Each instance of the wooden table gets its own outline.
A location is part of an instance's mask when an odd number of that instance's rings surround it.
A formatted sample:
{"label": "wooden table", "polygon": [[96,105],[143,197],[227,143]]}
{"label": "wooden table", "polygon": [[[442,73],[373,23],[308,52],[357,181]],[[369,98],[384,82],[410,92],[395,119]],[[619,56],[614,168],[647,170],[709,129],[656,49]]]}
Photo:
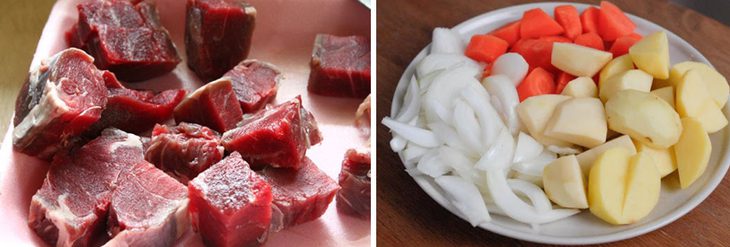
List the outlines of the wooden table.
{"label": "wooden table", "polygon": [[[493,246],[532,246],[536,244],[504,237],[479,228],[475,228],[444,209],[424,193],[405,171],[396,154],[391,151],[388,145],[391,136],[385,127],[378,123],[377,136],[377,237],[378,245],[391,246],[459,246],[484,245]],[[423,47],[430,43],[432,29],[436,27],[450,27],[479,14],[500,8],[531,1],[430,0],[426,1],[379,1],[377,8],[378,19],[377,28],[377,117],[378,121],[389,114],[395,86],[407,65]],[[670,30],[698,48],[723,75],[730,76],[730,28],[697,12],[665,1],[655,0],[648,1],[612,0],[623,10],[656,23]],[[712,194],[694,210],[669,225],[647,234],[632,239],[609,244],[615,246],[726,246],[730,245],[730,181],[726,178]],[[599,1],[582,1],[597,4]]]}
{"label": "wooden table", "polygon": [[32,1],[22,0],[4,0],[2,6],[2,14],[0,14],[0,50],[3,54],[0,58],[0,133],[5,133],[14,111],[15,101],[19,88],[27,78],[29,67],[38,41],[44,25],[47,19],[54,1],[55,0],[36,0]]}

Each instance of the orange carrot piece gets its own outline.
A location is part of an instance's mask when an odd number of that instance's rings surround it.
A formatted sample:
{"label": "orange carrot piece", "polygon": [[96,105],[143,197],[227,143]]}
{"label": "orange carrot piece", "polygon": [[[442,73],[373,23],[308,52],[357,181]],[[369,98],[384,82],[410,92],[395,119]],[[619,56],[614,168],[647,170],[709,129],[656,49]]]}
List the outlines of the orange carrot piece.
{"label": "orange carrot piece", "polygon": [[643,36],[639,34],[634,32],[635,33],[631,33],[631,34],[627,36],[633,37],[640,40],[641,38],[642,40]]}
{"label": "orange carrot piece", "polygon": [[529,97],[537,95],[548,94],[553,94],[556,88],[553,77],[553,74],[547,71],[540,67],[537,67],[530,72],[522,82],[518,85],[517,89],[520,101],[523,101]]}
{"label": "orange carrot piece", "polygon": [[631,35],[627,35],[619,38],[615,40],[608,51],[612,53],[613,53],[613,57],[617,57],[628,53],[629,48],[639,41],[640,39],[635,37]]}
{"label": "orange carrot piece", "polygon": [[572,40],[582,33],[582,27],[578,12],[576,8],[572,5],[560,5],[555,8],[554,13],[556,21],[563,27],[565,31],[564,35]]}
{"label": "orange carrot piece", "polygon": [[612,41],[620,37],[631,34],[635,30],[636,26],[624,13],[622,10],[612,3],[603,0],[600,4],[601,6],[598,17],[598,33],[605,41]]}
{"label": "orange carrot piece", "polygon": [[516,42],[511,51],[521,54],[529,65],[530,70],[539,67],[552,72],[556,72],[558,70],[551,64],[552,46],[553,42],[566,42],[570,43],[570,40],[561,36],[549,36],[536,39],[522,39]]}
{"label": "orange carrot piece", "polygon": [[495,59],[506,52],[509,46],[507,42],[495,36],[486,34],[487,35],[473,35],[465,51],[465,55],[477,61],[489,63],[493,62]]}
{"label": "orange carrot piece", "polygon": [[561,71],[558,76],[557,79],[556,85],[557,83],[557,85],[555,93],[558,94],[562,93],[562,92],[569,82],[576,78],[576,77],[572,75]]}
{"label": "orange carrot piece", "polygon": [[598,24],[597,26],[599,11],[599,9],[594,7],[590,7],[584,11],[581,15],[580,17],[583,30],[583,33],[596,32],[597,34],[598,28]]}
{"label": "orange carrot piece", "polygon": [[490,33],[490,34],[500,38],[506,41],[511,46],[520,39],[520,21],[516,21],[516,22],[511,23],[504,26]]}
{"label": "orange carrot piece", "polygon": [[575,38],[574,43],[580,45],[600,50],[605,50],[604,43],[600,36],[593,32],[589,32],[591,33],[586,33],[582,34]]}
{"label": "orange carrot piece", "polygon": [[523,13],[523,15],[520,26],[520,34],[521,38],[537,38],[545,36],[558,35],[563,33],[564,31],[563,27],[554,20],[546,13],[542,9],[536,8],[527,11]]}

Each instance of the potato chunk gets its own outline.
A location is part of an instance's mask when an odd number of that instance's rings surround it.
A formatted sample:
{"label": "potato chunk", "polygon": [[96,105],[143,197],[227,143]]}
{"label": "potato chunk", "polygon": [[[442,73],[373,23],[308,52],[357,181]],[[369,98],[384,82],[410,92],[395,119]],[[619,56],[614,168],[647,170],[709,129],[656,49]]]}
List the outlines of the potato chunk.
{"label": "potato chunk", "polygon": [[659,148],[667,148],[673,145],[677,142],[682,131],[682,127],[679,116],[669,104],[655,95],[645,92],[630,89],[621,91],[609,99],[605,106],[609,129],[626,134],[639,141],[652,147]]}
{"label": "potato chunk", "polygon": [[607,127],[605,113],[602,102],[596,98],[590,98],[583,97],[569,99],[558,105],[544,131],[546,136],[590,148],[600,145],[606,141]]}

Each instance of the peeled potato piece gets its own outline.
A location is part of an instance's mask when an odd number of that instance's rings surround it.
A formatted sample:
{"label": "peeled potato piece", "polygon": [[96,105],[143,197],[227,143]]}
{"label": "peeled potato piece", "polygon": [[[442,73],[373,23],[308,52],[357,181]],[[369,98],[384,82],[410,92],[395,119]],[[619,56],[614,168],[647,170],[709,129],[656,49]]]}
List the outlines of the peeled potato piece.
{"label": "peeled potato piece", "polygon": [[665,31],[659,31],[644,37],[638,42],[629,48],[629,54],[636,67],[644,71],[658,79],[669,79],[669,61],[670,63],[668,41]]}
{"label": "peeled potato piece", "polygon": [[585,189],[585,180],[575,155],[568,155],[560,158],[552,162],[545,167],[543,173],[543,185],[546,193],[550,200],[563,207],[570,208],[579,208],[581,209],[588,208],[588,204]]}
{"label": "peeled potato piece", "polygon": [[606,119],[603,105],[599,99],[593,98],[582,97],[569,99],[558,105],[544,131],[546,136],[590,148],[600,145],[606,141],[607,129]]}
{"label": "peeled potato piece", "polygon": [[710,94],[703,84],[701,73],[697,70],[692,69],[686,72],[683,78],[677,82],[676,104],[678,113],[683,117],[691,117],[699,121],[708,133],[713,133],[719,131],[727,125],[728,121],[720,109],[712,99]]}
{"label": "peeled potato piece", "polygon": [[623,216],[623,205],[626,188],[626,182],[631,154],[625,148],[612,148],[600,155],[596,160],[589,173],[588,186],[588,200],[591,213],[609,223],[614,224],[625,224],[629,222]]}
{"label": "peeled potato piece", "polygon": [[597,87],[595,83],[591,78],[587,77],[578,77],[570,81],[563,90],[560,94],[575,97],[598,97],[598,91]]}
{"label": "peeled potato piece", "polygon": [[667,148],[673,145],[677,142],[682,131],[682,127],[679,116],[669,104],[655,95],[645,92],[630,89],[621,91],[609,99],[605,106],[608,123],[609,128],[620,133],[627,134],[636,140],[655,148]]}
{"label": "peeled potato piece", "polygon": [[674,148],[677,164],[681,188],[686,188],[696,181],[704,172],[708,163],[711,154],[712,146],[708,135],[699,121],[691,118],[682,118],[682,124],[684,129],[680,138]]}
{"label": "peeled potato piece", "polygon": [[604,103],[618,92],[627,89],[632,89],[645,92],[649,92],[651,90],[652,80],[652,76],[640,70],[632,69],[617,74],[606,80],[599,85],[599,96]]}
{"label": "peeled potato piece", "polygon": [[577,76],[593,77],[597,73],[610,61],[613,55],[609,52],[574,44],[566,43],[559,43],[555,42],[553,46],[551,58],[551,64],[561,70],[572,75]]}
{"label": "peeled potato piece", "polygon": [[652,158],[646,153],[640,152],[630,158],[626,184],[626,194],[624,199],[622,215],[628,224],[635,223],[649,214],[657,204],[660,195],[661,183],[661,177]]}
{"label": "peeled potato piece", "polygon": [[704,84],[718,107],[723,108],[730,94],[730,87],[725,77],[713,68],[706,64],[698,62],[688,61],[677,64],[675,64],[670,71],[668,82],[672,85],[676,85],[679,80],[681,80],[686,72],[692,69],[698,71],[701,75],[703,84]]}

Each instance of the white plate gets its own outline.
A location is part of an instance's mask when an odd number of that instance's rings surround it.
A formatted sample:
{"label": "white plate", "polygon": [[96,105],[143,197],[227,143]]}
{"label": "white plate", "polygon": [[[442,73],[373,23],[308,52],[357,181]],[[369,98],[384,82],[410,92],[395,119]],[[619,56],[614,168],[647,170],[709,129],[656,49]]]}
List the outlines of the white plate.
{"label": "white plate", "polygon": [[[614,226],[604,222],[585,210],[579,214],[553,223],[541,225],[536,233],[529,225],[515,221],[507,217],[492,214],[493,221],[478,226],[492,232],[518,239],[534,242],[553,244],[593,244],[617,241],[634,237],[652,231],[670,223],[689,212],[703,201],[721,181],[730,166],[730,161],[727,154],[730,149],[728,138],[729,132],[727,128],[711,135],[713,149],[709,164],[704,174],[691,186],[683,190],[679,190],[676,174],[672,174],[663,180],[661,195],[657,207],[646,217],[635,224],[620,226]],[[486,33],[521,18],[524,11],[534,8],[541,8],[552,15],[555,6],[567,3],[539,3],[513,6],[489,12],[470,19],[452,28],[466,40],[474,34]],[[658,25],[644,19],[628,14],[629,18],[638,26],[636,32],[643,35],[662,30],[666,32],[669,40],[671,64],[689,60],[710,64],[707,59],[688,43],[676,35]],[[409,65],[400,79],[392,102],[391,115],[394,115],[400,109],[407,84],[414,72],[415,67],[427,54],[429,48],[427,45]],[[463,219],[465,218],[445,199],[443,192],[430,177],[418,176],[413,178],[425,192],[443,207]],[[572,4],[581,11],[592,5],[580,4]],[[730,115],[727,105],[722,109],[726,116]]]}

